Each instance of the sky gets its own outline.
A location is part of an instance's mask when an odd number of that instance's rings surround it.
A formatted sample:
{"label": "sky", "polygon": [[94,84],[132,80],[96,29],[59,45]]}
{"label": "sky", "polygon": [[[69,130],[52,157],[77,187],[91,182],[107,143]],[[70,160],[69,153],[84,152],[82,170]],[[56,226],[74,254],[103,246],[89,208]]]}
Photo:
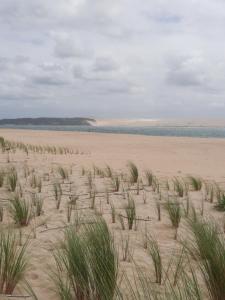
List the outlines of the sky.
{"label": "sky", "polygon": [[99,118],[140,118],[225,117],[225,0],[80,0],[0,0],[0,118],[52,116],[61,117],[74,117],[79,116]]}

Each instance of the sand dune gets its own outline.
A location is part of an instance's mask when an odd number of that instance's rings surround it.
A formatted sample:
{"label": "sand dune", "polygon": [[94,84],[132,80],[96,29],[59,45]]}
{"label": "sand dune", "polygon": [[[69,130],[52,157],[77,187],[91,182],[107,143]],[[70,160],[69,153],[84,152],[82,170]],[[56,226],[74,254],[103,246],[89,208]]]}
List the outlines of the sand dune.
{"label": "sand dune", "polygon": [[[23,238],[29,237],[30,241],[29,251],[30,263],[26,276],[39,300],[57,300],[49,274],[50,267],[54,266],[53,252],[59,245],[59,238],[63,238],[63,229],[67,223],[67,210],[69,198],[68,193],[79,195],[78,208],[85,218],[97,212],[101,212],[115,238],[116,244],[119,250],[120,265],[130,279],[133,275],[132,262],[121,259],[121,237],[125,238],[129,235],[132,253],[136,263],[145,270],[149,271],[154,280],[154,270],[149,256],[143,246],[143,235],[144,229],[156,236],[163,256],[163,261],[166,265],[180,246],[180,243],[174,240],[174,230],[165,210],[162,210],[162,219],[158,222],[156,210],[156,201],[159,195],[146,185],[146,180],[144,176],[144,170],[151,169],[159,182],[165,187],[165,182],[175,176],[183,178],[189,173],[211,181],[224,182],[225,140],[221,139],[209,139],[157,137],[75,132],[38,131],[30,130],[0,129],[0,135],[10,140],[37,145],[51,145],[68,147],[74,150],[73,154],[57,155],[46,153],[42,154],[30,151],[28,155],[20,150],[10,153],[10,163],[7,162],[7,153],[0,153],[1,169],[14,165],[18,173],[21,186],[24,191],[24,196],[29,202],[32,193],[38,192],[29,185],[33,173],[42,179],[42,189],[40,194],[43,199],[43,214],[35,219],[29,226],[22,228]],[[93,165],[105,168],[105,164],[109,164],[117,174],[127,174],[127,163],[131,159],[139,168],[139,174],[145,185],[137,194],[135,184],[129,192],[135,201],[137,216],[150,222],[140,222],[136,230],[122,230],[119,221],[112,223],[109,203],[106,202],[105,194],[106,188],[112,191],[112,179],[96,175],[93,179],[96,192],[96,210],[90,209],[90,198],[88,198],[88,174],[81,174],[82,167],[93,171]],[[120,189],[120,193],[109,192],[110,201],[115,207],[117,213],[124,213],[124,206],[127,200]],[[212,203],[204,201],[204,215],[214,217],[221,225],[224,217],[222,213],[215,210]],[[198,211],[202,210],[203,191],[190,191],[189,195],[192,203]],[[56,202],[53,195],[53,185],[56,180],[60,182],[63,194],[59,210],[56,207]],[[67,181],[63,182],[56,169],[61,165],[70,171],[69,180],[71,184],[70,189]],[[19,229],[5,211],[3,225],[7,227],[9,223],[17,233]],[[185,220],[182,219],[178,232],[178,239],[186,236]],[[4,185],[0,190],[0,194],[3,199],[11,196]],[[174,193],[173,188],[169,191],[162,188],[162,197],[168,197],[169,192]],[[28,167],[31,173],[28,178],[24,178],[24,166]],[[180,199],[182,205],[186,206],[186,197]],[[16,290],[18,295],[21,290]],[[46,180],[45,174],[49,176]]]}

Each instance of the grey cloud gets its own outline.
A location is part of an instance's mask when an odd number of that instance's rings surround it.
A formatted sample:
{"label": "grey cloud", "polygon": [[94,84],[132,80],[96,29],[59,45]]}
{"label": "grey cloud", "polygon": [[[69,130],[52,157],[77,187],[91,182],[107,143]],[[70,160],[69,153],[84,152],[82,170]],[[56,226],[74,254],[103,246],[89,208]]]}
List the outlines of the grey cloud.
{"label": "grey cloud", "polygon": [[0,98],[1,110],[0,115],[15,114],[15,103],[20,103],[24,110],[24,114],[69,114],[74,111],[78,114],[104,114],[110,116],[117,116],[120,103],[120,115],[126,117],[133,115],[148,116],[192,114],[197,106],[202,114],[220,113],[225,96],[225,68],[224,55],[225,41],[223,40],[225,24],[225,2],[220,0],[179,1],[160,1],[156,0],[148,1],[130,0],[67,0],[54,0],[54,6],[52,0],[1,0],[0,7]]}
{"label": "grey cloud", "polygon": [[131,93],[131,88],[130,90],[129,86],[125,86],[121,85],[123,86],[115,86],[109,87],[104,89],[104,93],[109,94],[127,94]]}
{"label": "grey cloud", "polygon": [[40,76],[35,76],[31,78],[32,83],[42,85],[59,86],[61,86],[67,84],[69,82],[64,79],[59,77],[58,79],[56,76],[50,76],[38,75]]}
{"label": "grey cloud", "polygon": [[203,81],[202,76],[191,71],[183,70],[170,70],[167,76],[167,82],[175,85],[182,86],[187,86],[185,87],[192,86],[198,86],[202,85]]}
{"label": "grey cloud", "polygon": [[96,72],[108,72],[113,71],[118,69],[118,67],[116,63],[113,59],[104,57],[100,58],[97,58],[94,64],[93,69]]}
{"label": "grey cloud", "polygon": [[74,78],[80,79],[84,79],[84,73],[83,68],[79,65],[75,65],[73,68],[73,74]]}
{"label": "grey cloud", "polygon": [[42,63],[38,66],[44,71],[48,71],[46,72],[53,71],[62,71],[63,67],[60,64],[48,62],[43,62],[45,63]]}
{"label": "grey cloud", "polygon": [[18,64],[24,64],[29,62],[30,60],[28,56],[20,55],[16,55],[12,60],[13,63]]}
{"label": "grey cloud", "polygon": [[168,24],[169,23],[178,23],[182,21],[182,17],[178,15],[174,15],[173,14],[169,15],[162,15],[155,17],[155,20],[160,22]]}
{"label": "grey cloud", "polygon": [[0,71],[9,69],[16,68],[16,65],[21,65],[29,62],[29,58],[25,56],[19,55],[16,56],[12,58],[6,57],[0,57]]}
{"label": "grey cloud", "polygon": [[92,51],[88,48],[83,45],[82,44],[82,43],[72,39],[74,38],[72,37],[57,37],[55,41],[55,45],[54,52],[57,57],[62,58],[71,58],[75,57],[80,58],[86,58],[91,56],[92,55]]}
{"label": "grey cloud", "polygon": [[204,62],[201,57],[193,55],[193,56],[176,57],[169,62],[169,69],[167,75],[167,82],[174,85],[186,87],[193,86],[201,86],[205,84],[206,80],[206,75],[203,66],[204,66]]}

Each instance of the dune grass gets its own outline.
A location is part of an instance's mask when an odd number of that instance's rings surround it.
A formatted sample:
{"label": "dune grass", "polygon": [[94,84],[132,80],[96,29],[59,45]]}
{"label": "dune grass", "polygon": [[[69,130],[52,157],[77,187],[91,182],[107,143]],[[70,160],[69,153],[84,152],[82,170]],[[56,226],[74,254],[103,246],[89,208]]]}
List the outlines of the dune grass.
{"label": "dune grass", "polygon": [[127,165],[128,167],[129,175],[129,179],[132,184],[137,183],[139,175],[138,169],[136,165],[134,163],[130,161],[130,163],[129,161]]}
{"label": "dune grass", "polygon": [[0,222],[3,222],[4,213],[4,209],[3,206],[0,205]]}
{"label": "dune grass", "polygon": [[91,192],[91,197],[90,198],[91,200],[90,205],[90,209],[95,209],[96,196],[96,192],[94,188]]}
{"label": "dune grass", "polygon": [[9,213],[12,219],[14,220],[15,224],[17,224],[21,226],[26,226],[29,224],[31,217],[31,207],[30,203],[23,198],[20,198],[18,194],[14,194],[9,201],[9,205],[8,207]]}
{"label": "dune grass", "polygon": [[33,173],[35,172],[33,172],[30,177],[29,182],[30,180],[30,186],[35,189],[37,186],[37,178],[36,174]]}
{"label": "dune grass", "polygon": [[158,221],[161,221],[161,204],[159,200],[156,200],[156,204],[155,202],[156,206],[156,210],[158,219]]}
{"label": "dune grass", "polygon": [[51,277],[55,284],[57,294],[61,300],[70,299],[88,300],[95,299],[110,300],[114,299],[117,293],[118,261],[113,239],[104,220],[99,216],[93,223],[83,226],[79,232],[75,232],[72,227],[67,229],[65,232],[65,238],[62,242],[61,247],[55,252],[54,257],[56,265],[56,268]]}
{"label": "dune grass", "polygon": [[185,187],[183,182],[179,178],[175,177],[173,180],[174,190],[177,194],[179,197],[183,197],[185,194]]}
{"label": "dune grass", "polygon": [[111,177],[112,181],[112,185],[114,192],[118,192],[120,188],[120,180],[119,175],[115,175]]}
{"label": "dune grass", "polygon": [[217,203],[213,206],[219,211],[225,211],[225,192],[221,191],[220,193],[217,193]]}
{"label": "dune grass", "polygon": [[206,221],[198,217],[194,219],[193,218],[189,220],[189,226],[191,230],[193,236],[193,240],[189,241],[188,248],[189,252],[194,258],[198,264],[201,274],[203,278],[209,294],[209,298],[213,300],[225,299],[225,284],[224,286],[225,278],[225,242],[224,237],[218,234],[219,230],[218,226],[214,222],[210,221]]}
{"label": "dune grass", "polygon": [[112,168],[108,165],[106,165],[104,174],[105,174],[106,177],[111,178],[113,177],[113,172]]}
{"label": "dune grass", "polygon": [[7,175],[7,181],[8,187],[11,192],[14,192],[16,188],[18,179],[17,170],[16,172],[15,168],[11,168],[13,169],[10,169],[8,174]]}
{"label": "dune grass", "polygon": [[181,207],[179,201],[175,200],[168,200],[165,205],[166,210],[167,210],[169,217],[173,227],[175,228],[175,239],[177,239],[177,233],[179,225],[181,220],[182,212]]}
{"label": "dune grass", "polygon": [[17,236],[15,234],[12,230],[0,230],[0,294],[4,294],[11,295],[18,284],[24,281],[25,277],[25,273],[27,269],[28,265],[27,247],[28,243],[24,243],[23,246],[18,246]]}
{"label": "dune grass", "polygon": [[198,282],[197,277],[195,272],[191,266],[189,268],[189,273],[183,270],[180,275],[178,283],[174,286],[168,278],[164,284],[160,286],[160,290],[156,288],[151,279],[150,273],[143,273],[143,271],[140,267],[136,266],[135,276],[133,284],[127,277],[126,280],[126,286],[130,293],[123,299],[130,300],[202,300],[204,299],[201,292],[201,289]]}
{"label": "dune grass", "polygon": [[35,194],[33,202],[33,207],[35,211],[35,215],[37,216],[41,216],[42,212],[43,214],[43,209],[44,199],[39,195]]}
{"label": "dune grass", "polygon": [[114,205],[111,201],[110,203],[111,211],[111,215],[112,223],[116,223],[116,210]]}
{"label": "dune grass", "polygon": [[0,169],[0,187],[2,187],[4,183],[5,175],[5,174],[4,170]]}
{"label": "dune grass", "polygon": [[131,230],[132,230],[133,226],[135,222],[136,214],[136,208],[134,200],[130,194],[128,194],[127,203],[127,205],[125,207],[126,217],[127,215],[128,229]]}
{"label": "dune grass", "polygon": [[190,185],[194,191],[200,191],[202,189],[203,183],[202,184],[202,179],[197,177],[192,176],[188,176],[188,178]]}
{"label": "dune grass", "polygon": [[122,261],[127,262],[131,262],[133,257],[133,249],[131,243],[130,237],[129,235],[125,235],[121,234],[121,251]]}
{"label": "dune grass", "polygon": [[61,166],[59,166],[57,170],[59,174],[63,180],[64,182],[64,180],[68,180],[69,176],[68,170],[65,168]]}
{"label": "dune grass", "polygon": [[2,150],[3,153],[4,151],[5,145],[5,141],[4,137],[0,136],[0,147]]}
{"label": "dune grass", "polygon": [[67,204],[67,222],[70,223],[72,214],[73,206],[69,201]]}
{"label": "dune grass", "polygon": [[41,194],[42,188],[42,179],[39,177],[38,176],[36,186],[39,194],[40,192]]}
{"label": "dune grass", "polygon": [[157,240],[150,235],[147,235],[147,251],[151,258],[154,266],[155,274],[155,282],[159,284],[163,283],[162,282],[162,276],[163,272],[162,265],[162,261],[159,246]]}
{"label": "dune grass", "polygon": [[59,209],[60,207],[62,195],[62,189],[60,183],[56,182],[58,183],[54,183],[53,186],[54,197],[56,202],[56,208]]}
{"label": "dune grass", "polygon": [[145,176],[147,183],[148,186],[152,186],[153,182],[154,176],[152,172],[153,171],[147,170],[145,172]]}

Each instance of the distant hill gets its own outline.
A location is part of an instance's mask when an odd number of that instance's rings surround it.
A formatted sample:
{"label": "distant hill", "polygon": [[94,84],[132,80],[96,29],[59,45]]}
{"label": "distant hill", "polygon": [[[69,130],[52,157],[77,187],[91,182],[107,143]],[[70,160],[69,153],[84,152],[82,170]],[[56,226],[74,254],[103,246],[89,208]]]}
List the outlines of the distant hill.
{"label": "distant hill", "polygon": [[41,117],[39,118],[26,118],[6,119],[1,119],[0,121],[0,125],[57,125],[65,125],[63,126],[70,125],[75,125],[79,126],[80,125],[84,125],[91,126],[91,123],[96,121],[95,120],[90,118],[78,118],[80,117],[74,118],[53,118]]}

